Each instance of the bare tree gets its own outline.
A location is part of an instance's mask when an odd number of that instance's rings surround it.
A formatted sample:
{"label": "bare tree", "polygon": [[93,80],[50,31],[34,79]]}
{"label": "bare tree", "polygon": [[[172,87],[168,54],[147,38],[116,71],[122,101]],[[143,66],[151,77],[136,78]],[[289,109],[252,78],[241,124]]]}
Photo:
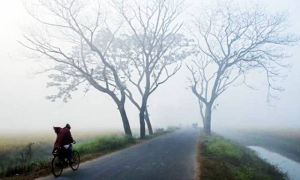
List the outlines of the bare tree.
{"label": "bare tree", "polygon": [[138,93],[140,97],[140,103],[133,94],[133,90],[129,88],[126,89],[126,94],[139,111],[140,129],[141,138],[145,137],[145,119],[147,123],[150,134],[152,129],[147,108],[149,96],[160,86],[176,74],[181,67],[181,61],[189,54],[184,50],[188,45],[188,40],[182,35],[178,33],[183,24],[175,22],[182,11],[182,2],[180,2],[169,0],[150,0],[145,4],[141,5],[134,1],[132,6],[128,5],[128,1],[115,1],[114,5],[123,17],[129,29],[122,48],[126,55],[125,57],[128,61],[123,71],[128,80]]}
{"label": "bare tree", "polygon": [[190,83],[190,87],[192,91],[196,96],[199,102],[201,116],[203,120],[204,132],[209,135],[211,134],[211,116],[214,103],[218,97],[222,94],[235,82],[242,82],[247,85],[246,80],[247,75],[252,71],[260,70],[265,73],[268,86],[268,100],[273,97],[272,92],[284,90],[275,81],[284,76],[280,70],[289,66],[288,64],[283,62],[287,55],[284,50],[284,46],[291,46],[298,42],[299,38],[292,34],[285,33],[287,26],[287,15],[284,13],[268,14],[266,10],[260,5],[244,6],[239,6],[233,3],[226,2],[222,3],[218,2],[215,6],[207,7],[201,9],[199,16],[193,16],[192,24],[189,32],[195,38],[195,55],[191,63],[187,66],[191,74]]}
{"label": "bare tree", "polygon": [[54,63],[51,67],[46,69],[44,72],[55,72],[49,75],[52,82],[48,83],[48,86],[54,86],[58,87],[59,91],[58,95],[48,96],[48,99],[55,100],[62,97],[65,101],[72,97],[70,93],[77,90],[81,84],[86,84],[86,93],[92,87],[99,91],[108,95],[113,99],[117,106],[121,116],[125,133],[127,135],[132,135],[129,123],[125,109],[125,104],[126,96],[125,91],[126,87],[122,77],[121,71],[119,71],[122,62],[112,58],[111,51],[111,45],[114,40],[116,33],[120,27],[112,25],[108,22],[106,13],[98,1],[64,0],[55,0],[51,1],[45,0],[38,0],[25,5],[32,16],[39,24],[35,31],[24,35],[25,40],[21,44],[36,54],[39,58],[43,58],[49,60],[48,64]]}

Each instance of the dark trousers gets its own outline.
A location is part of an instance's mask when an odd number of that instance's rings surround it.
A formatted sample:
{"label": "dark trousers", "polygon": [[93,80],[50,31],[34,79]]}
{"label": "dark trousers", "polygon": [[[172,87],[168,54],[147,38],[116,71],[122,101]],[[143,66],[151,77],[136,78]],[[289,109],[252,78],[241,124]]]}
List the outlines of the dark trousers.
{"label": "dark trousers", "polygon": [[73,148],[72,150],[72,145],[71,143],[67,150],[67,158],[69,162],[72,160]]}

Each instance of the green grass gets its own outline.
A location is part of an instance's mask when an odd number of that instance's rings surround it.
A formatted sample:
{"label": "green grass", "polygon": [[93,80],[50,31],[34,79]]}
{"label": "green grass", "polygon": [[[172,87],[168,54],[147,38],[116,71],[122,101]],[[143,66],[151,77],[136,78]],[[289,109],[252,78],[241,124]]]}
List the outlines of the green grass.
{"label": "green grass", "polygon": [[135,139],[129,136],[101,136],[103,137],[99,137],[89,142],[83,143],[78,146],[75,146],[74,150],[77,150],[81,155],[85,155],[95,153],[104,152],[108,152],[122,148],[129,144],[133,144],[137,141]]}
{"label": "green grass", "polygon": [[200,154],[199,158],[200,164],[200,179],[211,180],[215,180],[219,179],[226,180],[280,180],[287,179],[287,176],[283,173],[279,171],[276,167],[270,164],[259,158],[255,152],[241,145],[217,135],[207,136],[201,135],[200,146]]}
{"label": "green grass", "polygon": [[237,160],[241,158],[243,153],[241,149],[240,148],[236,148],[236,145],[220,137],[214,137],[213,139],[205,141],[207,148],[207,153],[220,158],[225,157],[232,159],[237,159]]}

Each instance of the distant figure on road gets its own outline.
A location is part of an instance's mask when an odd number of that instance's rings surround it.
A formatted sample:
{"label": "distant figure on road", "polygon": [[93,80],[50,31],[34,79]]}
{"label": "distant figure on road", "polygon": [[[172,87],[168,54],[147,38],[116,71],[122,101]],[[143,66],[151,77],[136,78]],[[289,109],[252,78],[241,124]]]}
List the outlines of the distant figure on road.
{"label": "distant figure on road", "polygon": [[68,150],[68,161],[71,162],[73,149],[72,148],[72,143],[74,142],[73,138],[71,134],[71,126],[69,124],[65,124],[67,125],[63,128],[59,127],[53,127],[54,130],[57,135],[56,141],[55,141],[53,149],[53,153],[58,147],[62,147]]}
{"label": "distant figure on road", "polygon": [[198,127],[198,123],[193,123],[192,125],[193,129],[197,129]]}

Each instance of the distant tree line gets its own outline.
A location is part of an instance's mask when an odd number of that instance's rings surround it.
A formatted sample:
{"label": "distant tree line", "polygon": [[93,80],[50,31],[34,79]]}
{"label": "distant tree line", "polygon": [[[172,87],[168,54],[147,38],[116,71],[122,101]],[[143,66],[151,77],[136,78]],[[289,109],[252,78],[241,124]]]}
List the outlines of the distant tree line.
{"label": "distant tree line", "polygon": [[280,70],[289,66],[282,61],[287,57],[283,47],[295,45],[300,37],[285,32],[287,16],[285,13],[269,14],[260,5],[245,6],[218,2],[208,7],[201,7],[187,19],[182,12],[187,11],[184,1],[170,0],[151,0],[147,1],[115,0],[107,2],[96,0],[35,0],[23,2],[26,9],[38,24],[34,29],[24,33],[24,39],[19,42],[32,53],[34,58],[44,59],[49,68],[45,69],[44,73],[48,73],[49,80],[48,87],[54,87],[58,88],[58,94],[47,96],[51,102],[61,98],[65,102],[72,98],[71,93],[83,87],[86,93],[92,88],[111,97],[118,109],[126,135],[132,136],[131,130],[126,111],[125,104],[127,98],[139,110],[140,137],[145,138],[147,124],[149,134],[153,133],[149,112],[149,106],[148,101],[152,94],[179,71],[184,63],[191,74],[189,78],[189,86],[198,101],[204,129],[207,134],[211,134],[211,115],[214,104],[218,97],[222,94],[235,82],[242,82],[246,84],[246,78],[251,71],[260,70],[265,72],[268,85],[268,97],[272,97],[272,90],[282,91],[282,88],[276,86],[275,80],[281,77]]}

